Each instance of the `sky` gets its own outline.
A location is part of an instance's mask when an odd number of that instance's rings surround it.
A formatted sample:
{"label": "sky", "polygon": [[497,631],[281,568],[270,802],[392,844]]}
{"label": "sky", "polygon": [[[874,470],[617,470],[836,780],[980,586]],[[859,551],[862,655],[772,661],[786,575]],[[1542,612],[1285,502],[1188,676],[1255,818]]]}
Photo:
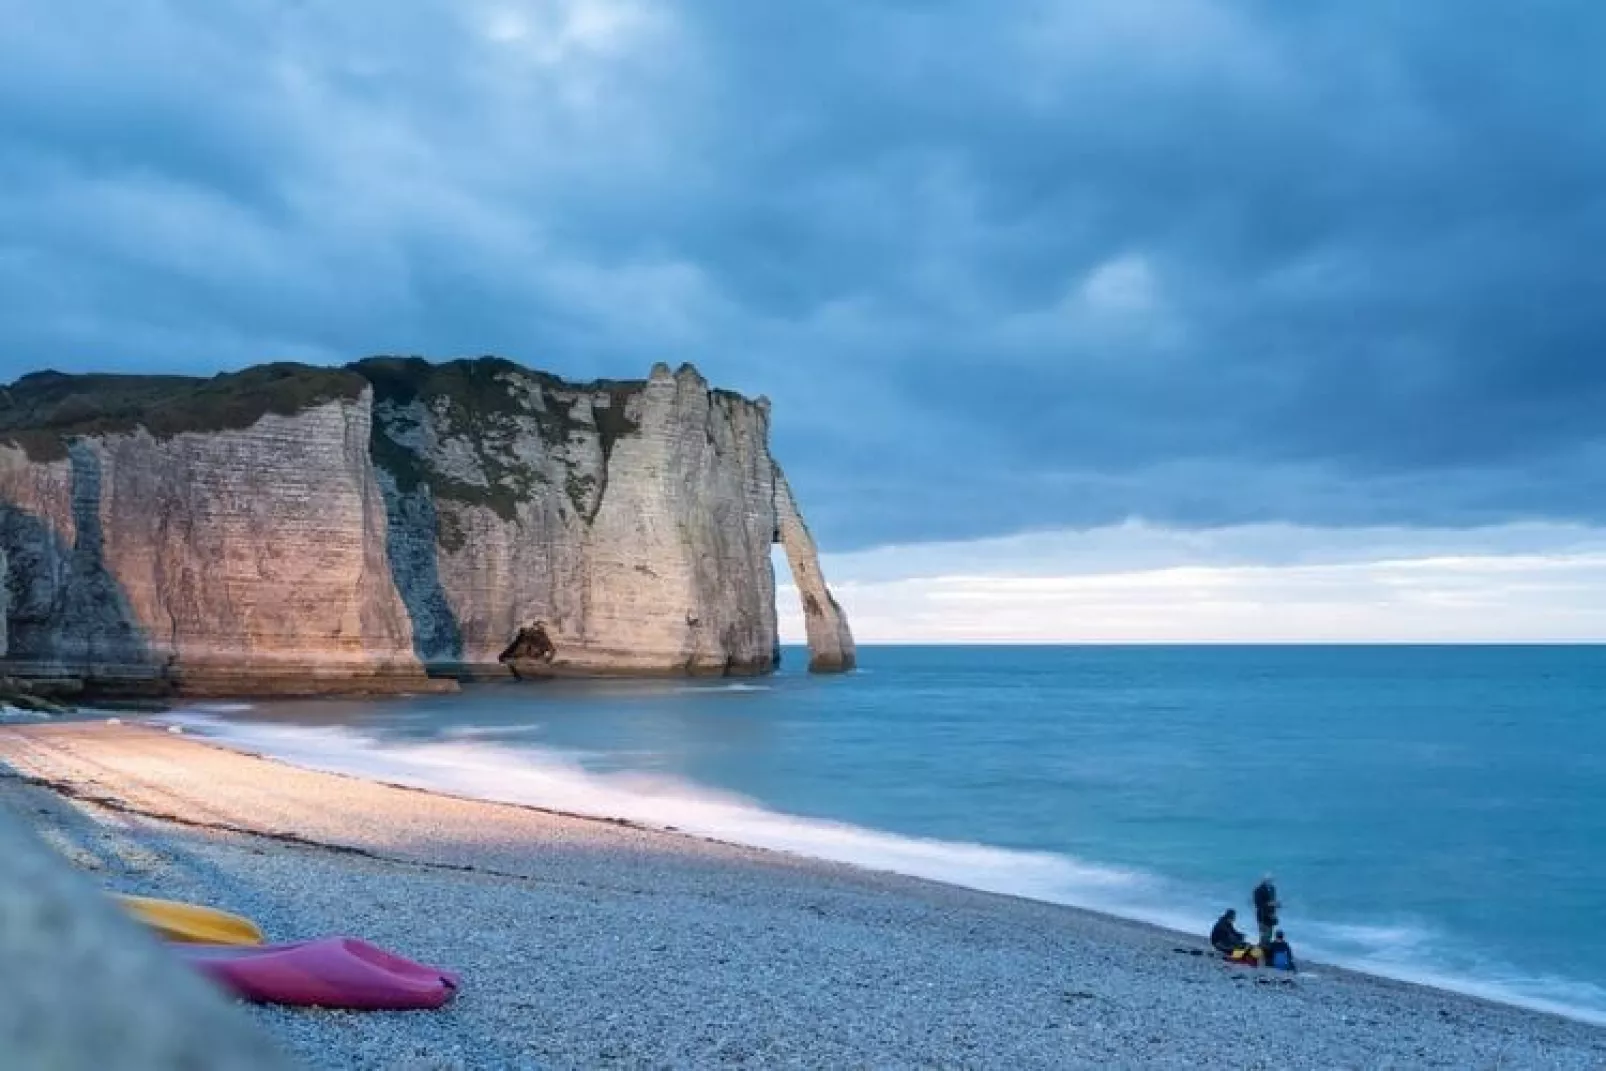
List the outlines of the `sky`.
{"label": "sky", "polygon": [[337,364],[372,353],[499,354],[569,376],[641,376],[655,361],[693,361],[713,382],[773,399],[775,444],[861,635],[871,639],[1606,638],[1600,548],[1606,493],[1606,79],[1598,74],[1606,8],[1579,2],[1182,0],[928,0],[418,0],[403,6],[367,0],[147,0],[139,5],[0,3],[0,380],[39,368],[212,373],[271,359]]}

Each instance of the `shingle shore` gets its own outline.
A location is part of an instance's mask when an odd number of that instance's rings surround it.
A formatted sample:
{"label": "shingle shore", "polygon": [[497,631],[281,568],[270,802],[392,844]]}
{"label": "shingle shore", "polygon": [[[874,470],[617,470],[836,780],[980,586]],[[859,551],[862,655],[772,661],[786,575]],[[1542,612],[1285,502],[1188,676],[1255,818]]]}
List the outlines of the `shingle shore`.
{"label": "shingle shore", "polygon": [[407,956],[461,971],[466,988],[443,1012],[387,1014],[250,1009],[292,1055],[317,1068],[952,1067],[1598,1068],[1606,1065],[1606,1028],[1324,967],[1297,978],[1248,971],[1175,951],[1197,940],[1097,914],[612,823],[442,796],[285,766],[146,728],[79,723],[0,729],[0,806],[8,805],[102,887],[212,903],[254,917],[276,941],[339,933],[361,936]]}

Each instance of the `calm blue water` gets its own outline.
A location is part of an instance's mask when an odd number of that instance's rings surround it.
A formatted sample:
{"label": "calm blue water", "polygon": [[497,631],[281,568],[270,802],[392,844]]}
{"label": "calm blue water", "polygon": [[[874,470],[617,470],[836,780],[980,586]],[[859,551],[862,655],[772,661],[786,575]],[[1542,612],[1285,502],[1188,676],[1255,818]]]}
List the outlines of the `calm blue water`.
{"label": "calm blue water", "polygon": [[364,704],[328,702],[197,708],[187,716],[196,729],[299,762],[466,793],[617,816],[1201,929],[1229,904],[1248,916],[1248,892],[1265,869],[1276,872],[1295,949],[1372,970],[1606,1018],[1606,648],[1203,647],[1037,648],[866,648],[860,674],[814,679],[794,669],[758,682],[486,686],[459,695]]}

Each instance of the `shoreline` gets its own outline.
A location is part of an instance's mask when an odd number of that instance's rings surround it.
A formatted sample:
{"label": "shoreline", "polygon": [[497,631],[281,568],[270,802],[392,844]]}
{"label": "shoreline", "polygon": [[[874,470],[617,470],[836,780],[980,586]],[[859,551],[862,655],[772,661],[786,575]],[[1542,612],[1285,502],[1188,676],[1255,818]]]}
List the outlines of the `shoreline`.
{"label": "shoreline", "polygon": [[[1030,861],[1061,860],[1103,872],[1116,879],[1146,873],[1040,850],[1004,848],[978,842],[956,841],[892,832],[833,819],[812,818],[756,806],[749,815],[765,822],[732,828],[749,814],[729,814],[713,821],[703,818],[699,829],[630,816],[630,799],[612,801],[618,810],[566,808],[514,792],[461,790],[441,784],[438,775],[407,782],[408,766],[384,768],[340,761],[338,756],[363,758],[365,754],[318,748],[317,755],[274,749],[273,741],[236,733],[243,725],[207,712],[178,710],[153,719],[158,725],[174,724],[209,746],[321,773],[463,800],[523,808],[568,818],[609,822],[649,832],[662,832],[829,865],[843,865],[870,872],[1085,912],[1104,919],[1154,928],[1182,942],[1197,943],[1209,928],[1209,919],[1185,923],[1180,911],[1156,901],[1124,911],[1106,896],[1066,894],[1063,885],[1048,889],[1024,877],[999,881],[986,873],[1004,855]],[[1443,972],[1428,964],[1375,965],[1313,947],[1316,942],[1299,941],[1295,951],[1301,964],[1440,991],[1606,1028],[1606,1012],[1598,1005],[1532,993],[1532,986],[1579,984],[1566,979],[1528,976],[1505,978]],[[806,832],[779,844],[774,827],[808,827],[815,833],[839,833],[850,839],[869,838],[878,843],[861,851],[833,851],[834,845],[809,844]],[[920,852],[928,847],[976,854],[964,862],[967,873],[945,873]],[[486,769],[487,776],[502,777],[507,771]],[[452,745],[432,740],[416,746]],[[1097,881],[1082,891],[1097,893]]]}
{"label": "shoreline", "polygon": [[[15,772],[0,781],[0,799],[31,819],[46,799],[51,840],[80,845],[80,867],[132,891],[196,899],[303,920],[269,935],[283,941],[339,930],[340,907],[306,885],[312,872],[345,891],[358,919],[397,950],[467,970],[463,1009],[486,1003],[501,1059],[441,1066],[502,1066],[520,1031],[504,1005],[519,993],[489,995],[485,988],[522,977],[491,950],[462,951],[478,939],[468,903],[492,903],[508,937],[542,947],[550,935],[508,907],[535,896],[572,909],[575,894],[593,909],[549,916],[572,941],[564,963],[571,982],[635,965],[621,980],[655,1030],[625,1031],[624,1065],[695,1066],[718,1050],[694,1028],[709,1012],[699,988],[681,985],[688,972],[729,1001],[754,973],[770,975],[768,989],[816,1010],[783,1030],[732,1007],[727,1033],[754,1066],[800,1060],[807,1066],[936,1062],[964,1066],[1059,1066],[1131,1056],[1144,1065],[1246,1064],[1238,1037],[1251,1028],[1278,1036],[1268,1065],[1323,1067],[1400,1061],[1415,1066],[1597,1066],[1606,1061],[1606,1029],[1553,1013],[1323,964],[1290,979],[1173,951],[1206,946],[1201,938],[1118,916],[613,819],[571,814],[520,803],[497,803],[301,767],[148,726],[69,722],[0,729],[0,761]],[[303,1058],[332,1043],[323,1013],[252,1009]],[[530,1067],[606,1063],[607,1032],[574,1022]],[[422,884],[422,898],[463,924],[442,925],[442,911],[394,905],[401,919],[374,912],[396,882]],[[141,842],[122,871],[82,846],[121,836]],[[642,939],[675,958],[697,946],[677,969],[640,962]],[[857,1024],[835,1045],[813,1035],[838,1021]],[[955,1010],[970,1012],[963,1037],[946,1028]],[[416,949],[419,924],[434,929],[435,948]],[[940,999],[913,999],[924,978]],[[205,867],[172,865],[201,856]]]}

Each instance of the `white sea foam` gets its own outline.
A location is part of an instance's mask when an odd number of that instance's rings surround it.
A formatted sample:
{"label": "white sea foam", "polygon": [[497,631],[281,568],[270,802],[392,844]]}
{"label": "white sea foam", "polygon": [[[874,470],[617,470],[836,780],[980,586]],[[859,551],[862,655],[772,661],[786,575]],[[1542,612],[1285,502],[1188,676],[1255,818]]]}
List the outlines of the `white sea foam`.
{"label": "white sea foam", "polygon": [[461,795],[636,822],[653,827],[674,829],[731,842],[1032,898],[1110,908],[1110,901],[1140,895],[1152,880],[1137,872],[1084,863],[1056,853],[1015,851],[974,844],[917,838],[774,812],[736,794],[710,789],[669,775],[637,772],[592,773],[571,758],[545,749],[513,748],[477,740],[433,742],[390,742],[346,728],[234,722],[186,712],[165,717],[219,742],[310,768]]}
{"label": "white sea foam", "polygon": [[1363,954],[1381,954],[1421,948],[1430,945],[1436,938],[1434,932],[1423,926],[1405,923],[1381,925],[1326,923],[1308,923],[1302,928],[1302,936],[1318,941],[1329,947],[1352,948]]}
{"label": "white sea foam", "polygon": [[254,704],[239,702],[201,702],[185,706],[182,710],[186,713],[224,715],[224,716],[249,712],[254,708]]}
{"label": "white sea foam", "polygon": [[[753,800],[659,773],[587,771],[580,754],[495,742],[505,731],[487,727],[462,727],[440,742],[392,742],[344,727],[271,724],[225,720],[192,708],[157,720],[186,727],[223,744],[309,768],[453,794],[671,828],[716,839],[1000,893],[1097,910],[1196,934],[1205,932],[1214,916],[1177,905],[1205,901],[1144,872],[1095,864],[1057,853],[1013,850],[972,843],[919,838],[771,811]],[[1295,935],[1301,955],[1359,970],[1606,1025],[1606,989],[1596,985],[1524,973],[1491,964],[1471,972],[1444,969],[1446,938],[1427,927],[1408,923],[1363,925],[1309,921]]]}
{"label": "white sea foam", "polygon": [[1528,973],[1466,955],[1454,957],[1465,966],[1455,970],[1445,967],[1446,951],[1456,944],[1451,937],[1417,922],[1368,925],[1317,922],[1301,925],[1302,943],[1319,958],[1348,968],[1606,1025],[1606,988],[1593,984]]}
{"label": "white sea foam", "polygon": [[9,721],[18,721],[16,722],[42,720],[48,716],[38,712],[4,704],[0,704],[0,722]]}
{"label": "white sea foam", "polygon": [[771,685],[749,683],[745,682],[730,682],[710,685],[680,685],[671,690],[678,694],[741,693],[767,692],[773,690]]}
{"label": "white sea foam", "polygon": [[441,735],[445,740],[497,740],[544,735],[546,727],[536,724],[502,726],[484,725],[451,726],[442,730]]}

